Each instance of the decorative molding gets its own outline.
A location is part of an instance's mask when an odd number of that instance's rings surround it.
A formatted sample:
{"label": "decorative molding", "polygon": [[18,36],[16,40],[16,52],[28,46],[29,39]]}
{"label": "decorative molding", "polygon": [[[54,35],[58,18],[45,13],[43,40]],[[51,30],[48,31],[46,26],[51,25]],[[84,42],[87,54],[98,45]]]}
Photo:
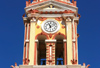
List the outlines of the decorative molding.
{"label": "decorative molding", "polygon": [[66,22],[71,22],[72,21],[70,17],[69,16],[66,20]]}
{"label": "decorative molding", "polygon": [[50,32],[49,37],[52,38],[53,33],[52,35]]}
{"label": "decorative molding", "polygon": [[79,24],[79,17],[74,17],[73,19],[75,23]]}
{"label": "decorative molding", "polygon": [[26,43],[30,42],[28,41],[30,40],[25,40]]}
{"label": "decorative molding", "polygon": [[72,40],[75,44],[76,40],[75,39]]}
{"label": "decorative molding", "polygon": [[35,9],[31,9],[27,12],[30,13],[35,14],[39,12],[39,11]]}
{"label": "decorative molding", "polygon": [[65,27],[63,24],[62,26],[63,30]]}
{"label": "decorative molding", "polygon": [[29,21],[32,23],[36,23],[37,19],[36,21],[36,17],[34,17]]}
{"label": "decorative molding", "polygon": [[71,13],[69,14],[63,13],[62,16],[66,22],[66,19],[70,18],[70,19],[75,17],[75,14]]}
{"label": "decorative molding", "polygon": [[63,42],[67,42],[67,40],[65,39],[63,39]]}
{"label": "decorative molding", "polygon": [[35,42],[40,42],[37,40],[35,40]]}
{"label": "decorative molding", "polygon": [[38,24],[37,28],[39,29],[40,27]]}
{"label": "decorative molding", "polygon": [[51,43],[56,42],[55,38],[54,40],[45,40],[45,42]]}
{"label": "decorative molding", "polygon": [[35,36],[35,38],[36,40],[38,36],[41,35],[45,35],[47,39],[49,39],[48,34],[47,34],[43,32],[40,33]]}
{"label": "decorative molding", "polygon": [[64,33],[58,32],[60,33],[56,33],[53,37],[54,40],[57,35],[61,35],[65,37],[63,38],[66,39],[66,35],[62,34]]}
{"label": "decorative molding", "polygon": [[44,21],[48,18],[42,17],[40,17],[39,19],[40,21]]}
{"label": "decorative molding", "polygon": [[[58,4],[60,4],[59,7],[60,5],[63,9],[64,8],[67,6],[74,9],[77,9],[76,5],[76,1],[72,1],[74,2],[72,3],[68,1],[67,2],[59,0],[45,0],[41,1],[29,3],[31,2],[27,1],[26,2],[26,6],[25,11],[27,8],[27,11],[29,7],[31,9],[33,6],[33,9],[39,8],[37,9],[45,7],[43,6],[37,6],[40,5],[44,5],[45,3],[46,7],[48,5],[53,4],[58,6]],[[47,5],[47,3],[48,3],[48,4]]]}
{"label": "decorative molding", "polygon": [[75,13],[71,10],[66,10],[62,13]]}
{"label": "decorative molding", "polygon": [[56,19],[55,17],[55,20],[60,21],[62,21],[62,18],[61,17],[57,17]]}
{"label": "decorative molding", "polygon": [[25,58],[24,60],[23,58],[23,63],[24,65],[28,65],[30,61],[29,59]]}
{"label": "decorative molding", "polygon": [[74,59],[72,60],[71,61],[72,64],[77,64],[77,60]]}
{"label": "decorative molding", "polygon": [[51,43],[56,42],[55,38],[54,40],[45,40],[46,43]]}

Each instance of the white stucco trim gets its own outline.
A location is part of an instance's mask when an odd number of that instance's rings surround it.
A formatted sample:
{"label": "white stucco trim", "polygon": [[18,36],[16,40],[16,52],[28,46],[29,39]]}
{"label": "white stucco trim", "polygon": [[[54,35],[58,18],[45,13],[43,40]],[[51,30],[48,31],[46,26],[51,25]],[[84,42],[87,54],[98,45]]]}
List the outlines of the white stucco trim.
{"label": "white stucco trim", "polygon": [[28,38],[27,40],[24,41],[29,42]]}
{"label": "white stucco trim", "polygon": [[63,42],[66,42],[68,40],[64,39],[63,38]]}
{"label": "white stucco trim", "polygon": [[72,40],[75,44],[76,40],[75,39]]}
{"label": "white stucco trim", "polygon": [[35,40],[35,42],[40,42],[37,40]]}
{"label": "white stucco trim", "polygon": [[56,42],[56,39],[52,40],[45,40],[45,42]]}

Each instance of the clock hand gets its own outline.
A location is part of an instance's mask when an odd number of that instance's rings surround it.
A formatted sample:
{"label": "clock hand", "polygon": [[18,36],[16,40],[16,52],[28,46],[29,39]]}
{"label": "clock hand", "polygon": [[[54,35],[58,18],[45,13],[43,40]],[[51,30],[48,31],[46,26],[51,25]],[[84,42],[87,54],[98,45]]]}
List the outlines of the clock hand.
{"label": "clock hand", "polygon": [[49,24],[50,29],[51,27],[51,25]]}

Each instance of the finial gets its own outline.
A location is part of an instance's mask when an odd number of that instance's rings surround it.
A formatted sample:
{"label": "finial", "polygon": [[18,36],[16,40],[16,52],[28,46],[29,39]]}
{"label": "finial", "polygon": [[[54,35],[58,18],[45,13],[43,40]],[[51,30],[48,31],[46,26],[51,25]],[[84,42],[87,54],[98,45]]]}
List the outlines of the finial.
{"label": "finial", "polygon": [[18,65],[17,64],[15,61],[15,66],[11,65],[12,68],[14,68]]}
{"label": "finial", "polygon": [[72,0],[72,3],[74,3],[74,0]]}
{"label": "finial", "polygon": [[27,0],[29,1],[30,4],[31,2],[31,0]]}
{"label": "finial", "polygon": [[88,68],[89,68],[90,64],[89,64],[85,67]]}
{"label": "finial", "polygon": [[78,15],[79,19],[81,16],[79,13]]}

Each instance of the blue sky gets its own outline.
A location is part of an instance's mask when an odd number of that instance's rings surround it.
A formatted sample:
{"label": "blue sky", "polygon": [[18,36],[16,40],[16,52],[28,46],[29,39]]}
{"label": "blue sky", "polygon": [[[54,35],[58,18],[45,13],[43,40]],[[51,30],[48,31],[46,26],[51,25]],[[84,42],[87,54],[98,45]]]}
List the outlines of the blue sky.
{"label": "blue sky", "polygon": [[[25,1],[27,0],[1,0],[0,5],[0,47],[0,68],[10,68],[10,65],[14,65],[14,62],[17,62],[19,66],[21,63],[22,65],[23,55],[23,50],[24,34],[24,26],[22,18],[22,16],[24,13]],[[78,40],[78,45],[79,51],[78,49],[79,55],[79,64],[81,64],[85,62],[86,64],[90,64],[91,65],[90,68],[100,68],[100,38],[99,40],[100,36],[100,18],[100,0],[77,0],[78,2],[79,14],[81,14],[81,16],[78,27],[78,32],[80,35],[79,39]]]}

